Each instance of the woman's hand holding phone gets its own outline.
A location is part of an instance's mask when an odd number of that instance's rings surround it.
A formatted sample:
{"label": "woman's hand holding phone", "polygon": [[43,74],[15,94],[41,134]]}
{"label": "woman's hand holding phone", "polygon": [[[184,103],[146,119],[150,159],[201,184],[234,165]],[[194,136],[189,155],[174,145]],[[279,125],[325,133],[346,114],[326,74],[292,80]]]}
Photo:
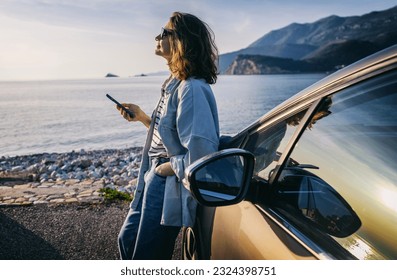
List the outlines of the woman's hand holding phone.
{"label": "woman's hand holding phone", "polygon": [[[139,121],[138,117],[139,113],[140,107],[134,104],[124,103],[120,104],[124,107],[120,107],[118,104],[116,107],[118,111],[119,109],[120,114],[128,121]],[[124,110],[127,109],[128,111]],[[123,109],[124,108],[126,109]]]}
{"label": "woman's hand holding phone", "polygon": [[117,106],[116,108],[122,112],[123,114],[125,113],[131,120],[135,118],[135,116],[134,112],[125,107],[126,104],[122,104],[118,102],[118,101],[108,94],[106,94],[107,99],[108,98],[116,104]]}
{"label": "woman's hand holding phone", "polygon": [[133,113],[134,117],[131,117],[129,113],[128,113],[119,106],[117,106],[117,108],[120,112],[123,117],[128,121],[135,121],[133,122],[139,121],[143,123],[148,129],[149,127],[151,122],[151,118],[144,112],[142,110],[138,105],[127,103],[122,103],[121,105]]}
{"label": "woman's hand holding phone", "polygon": [[107,97],[117,105],[115,109],[119,110],[121,115],[128,121],[139,121],[143,123],[146,127],[149,127],[151,122],[151,118],[145,113],[144,113],[138,105],[126,103],[120,103],[108,94],[106,94]]}

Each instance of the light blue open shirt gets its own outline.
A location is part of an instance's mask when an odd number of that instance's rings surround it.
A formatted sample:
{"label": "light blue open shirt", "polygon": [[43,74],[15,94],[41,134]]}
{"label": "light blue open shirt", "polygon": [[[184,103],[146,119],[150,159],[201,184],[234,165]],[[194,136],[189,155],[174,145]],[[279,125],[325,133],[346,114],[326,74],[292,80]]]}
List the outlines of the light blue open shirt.
{"label": "light blue open shirt", "polygon": [[[184,177],[184,169],[196,160],[202,157],[218,150],[219,142],[219,125],[216,101],[210,86],[204,80],[191,78],[183,81],[173,78],[165,87],[165,111],[159,123],[158,130],[165,147],[173,169],[176,175],[167,177],[166,181],[163,210],[161,224],[169,226],[194,226],[197,203],[189,191],[183,186],[182,181]],[[151,162],[148,153],[152,139],[154,122],[152,121],[148,134],[143,152],[142,160],[137,182],[137,186],[134,199],[129,207],[136,210],[139,201],[142,197],[145,185],[144,180],[144,174],[150,167]]]}

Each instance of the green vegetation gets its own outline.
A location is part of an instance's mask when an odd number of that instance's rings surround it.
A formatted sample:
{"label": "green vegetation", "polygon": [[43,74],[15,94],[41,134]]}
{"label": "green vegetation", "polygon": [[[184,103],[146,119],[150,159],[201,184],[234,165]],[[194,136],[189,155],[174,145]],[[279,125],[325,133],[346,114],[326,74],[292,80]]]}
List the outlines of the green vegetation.
{"label": "green vegetation", "polygon": [[132,196],[126,193],[116,190],[109,188],[101,188],[99,191],[106,201],[113,201],[117,200],[126,201],[130,201],[132,200]]}

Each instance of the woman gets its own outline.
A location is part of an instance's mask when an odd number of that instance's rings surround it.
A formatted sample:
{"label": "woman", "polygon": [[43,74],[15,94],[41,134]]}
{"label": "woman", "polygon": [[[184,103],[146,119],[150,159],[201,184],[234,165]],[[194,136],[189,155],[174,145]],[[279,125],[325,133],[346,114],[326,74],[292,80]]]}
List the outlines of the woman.
{"label": "woman", "polygon": [[118,108],[127,121],[139,121],[149,128],[136,188],[134,199],[130,205],[130,209],[118,238],[120,254],[122,259],[171,259],[176,238],[182,226],[193,226],[195,221],[196,203],[188,190],[183,187],[184,169],[194,161],[206,155],[218,150],[219,140],[219,127],[216,103],[210,84],[215,84],[217,77],[217,63],[218,54],[212,30],[203,22],[195,16],[190,14],[174,12],[161,32],[155,39],[157,43],[156,54],[166,59],[170,72],[170,76],[163,84],[159,102],[151,117],[145,114],[136,104],[122,104],[134,113],[134,119]]}

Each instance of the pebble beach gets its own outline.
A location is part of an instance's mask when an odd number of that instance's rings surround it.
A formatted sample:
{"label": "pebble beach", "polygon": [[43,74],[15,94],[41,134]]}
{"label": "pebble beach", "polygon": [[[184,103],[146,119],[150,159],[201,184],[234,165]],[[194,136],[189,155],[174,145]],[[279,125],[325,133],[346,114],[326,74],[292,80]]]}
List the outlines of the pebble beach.
{"label": "pebble beach", "polygon": [[[46,260],[50,259],[79,260],[114,260],[119,259],[117,243],[117,235],[123,223],[129,208],[129,202],[124,200],[106,201],[100,189],[107,188],[128,194],[132,199],[140,164],[142,148],[136,148],[99,150],[87,151],[83,150],[66,153],[47,153],[7,157],[0,157],[0,225],[0,260]],[[180,243],[181,235],[179,235],[175,247],[173,259],[178,261],[181,252]]]}
{"label": "pebble beach", "polygon": [[27,205],[60,203],[81,202],[98,203],[104,201],[99,190],[103,188],[108,188],[132,195],[135,189],[135,183],[139,168],[142,148],[129,148],[127,149],[114,149],[87,151],[83,150],[66,153],[47,153],[9,157],[0,157],[0,205]]}

